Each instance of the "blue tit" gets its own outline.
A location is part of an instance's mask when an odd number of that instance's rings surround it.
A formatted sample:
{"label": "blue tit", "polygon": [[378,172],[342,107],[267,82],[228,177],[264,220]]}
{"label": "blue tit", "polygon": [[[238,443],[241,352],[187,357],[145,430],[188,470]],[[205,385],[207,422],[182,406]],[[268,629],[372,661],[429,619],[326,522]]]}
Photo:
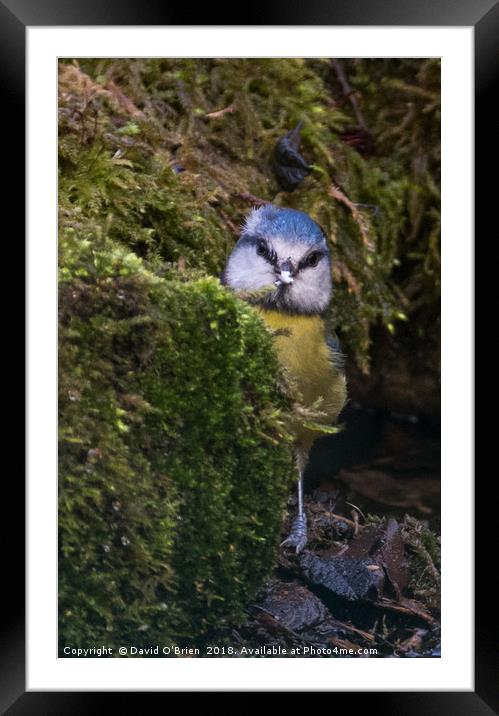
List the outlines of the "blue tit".
{"label": "blue tit", "polygon": [[[321,424],[330,424],[335,421],[346,401],[346,381],[337,344],[328,335],[324,318],[332,297],[331,259],[327,241],[319,225],[303,212],[268,204],[251,212],[244,223],[240,237],[228,259],[222,278],[223,283],[234,291],[247,292],[258,311],[273,333],[278,357],[299,393],[301,403],[312,410],[319,406]],[[296,419],[291,426],[295,441],[295,451],[298,476],[298,513],[292,524],[290,535],[282,544],[301,551],[307,543],[307,521],[303,503],[303,475],[312,445],[320,433],[305,426]]]}

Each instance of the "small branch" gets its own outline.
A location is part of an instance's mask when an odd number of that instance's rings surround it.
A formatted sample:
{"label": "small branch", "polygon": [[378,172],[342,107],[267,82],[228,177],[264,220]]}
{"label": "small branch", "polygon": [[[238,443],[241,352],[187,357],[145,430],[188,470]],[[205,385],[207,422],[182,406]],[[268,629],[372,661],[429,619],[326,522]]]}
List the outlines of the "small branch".
{"label": "small branch", "polygon": [[224,116],[229,113],[233,113],[235,110],[235,105],[233,104],[225,108],[205,114],[205,117],[210,118],[220,118]]}
{"label": "small branch", "polygon": [[365,522],[366,520],[366,518],[364,514],[360,508],[354,504],[350,502],[346,502],[346,504],[352,507],[355,511],[361,515],[364,520]]}
{"label": "small branch", "polygon": [[329,191],[330,195],[348,207],[351,212],[353,217],[359,228],[363,242],[371,250],[373,250],[373,244],[369,234],[369,227],[364,217],[356,204],[350,200],[340,188],[333,184]]}
{"label": "small branch", "polygon": [[258,207],[266,205],[271,203],[270,201],[259,198],[248,192],[237,192],[232,195],[254,205]]}
{"label": "small branch", "polygon": [[219,212],[222,218],[225,222],[229,229],[235,236],[239,235],[240,231],[238,228],[232,221],[226,213],[222,210],[219,211]]}
{"label": "small branch", "polygon": [[117,101],[121,109],[132,116],[139,117],[144,117],[144,113],[139,109],[136,106],[130,98],[126,96],[123,92],[113,80],[109,80],[106,84],[106,88],[109,92]]}
{"label": "small branch", "polygon": [[360,106],[358,99],[357,91],[353,89],[349,83],[343,67],[338,59],[331,59],[331,64],[338,80],[342,88],[344,96],[348,98],[351,104],[359,127],[366,132],[368,131]]}

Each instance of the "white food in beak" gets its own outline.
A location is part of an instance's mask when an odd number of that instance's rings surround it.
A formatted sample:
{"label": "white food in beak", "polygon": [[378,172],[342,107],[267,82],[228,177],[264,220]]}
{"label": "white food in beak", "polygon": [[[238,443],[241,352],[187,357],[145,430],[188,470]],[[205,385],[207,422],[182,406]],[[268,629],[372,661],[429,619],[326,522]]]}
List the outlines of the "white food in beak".
{"label": "white food in beak", "polygon": [[291,275],[290,271],[286,270],[285,270],[281,272],[280,277],[279,279],[280,283],[287,284],[292,284],[293,282],[293,278]]}

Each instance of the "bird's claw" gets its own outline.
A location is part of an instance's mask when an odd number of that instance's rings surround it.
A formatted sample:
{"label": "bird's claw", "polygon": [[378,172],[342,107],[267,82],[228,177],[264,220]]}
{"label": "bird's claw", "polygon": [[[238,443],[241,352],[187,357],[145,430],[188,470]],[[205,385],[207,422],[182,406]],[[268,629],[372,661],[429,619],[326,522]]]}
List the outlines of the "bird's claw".
{"label": "bird's claw", "polygon": [[297,516],[293,521],[290,534],[281,544],[281,547],[295,547],[297,555],[303,550],[307,543],[307,519],[304,513]]}

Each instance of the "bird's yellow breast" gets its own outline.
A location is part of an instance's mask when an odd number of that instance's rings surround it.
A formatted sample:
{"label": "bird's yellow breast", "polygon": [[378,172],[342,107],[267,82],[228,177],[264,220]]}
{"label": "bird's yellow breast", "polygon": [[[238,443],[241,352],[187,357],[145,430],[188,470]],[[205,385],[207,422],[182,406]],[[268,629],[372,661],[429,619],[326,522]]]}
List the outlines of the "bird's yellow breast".
{"label": "bird's yellow breast", "polygon": [[[323,320],[318,316],[291,315],[263,308],[259,310],[265,322],[275,333],[274,340],[279,360],[289,373],[300,394],[304,407],[313,407],[320,398],[319,411],[325,415],[318,422],[330,424],[336,419],[346,400],[346,386],[345,377],[334,364],[331,358],[331,351],[326,341],[326,328]],[[296,433],[298,441],[308,449],[320,433],[306,429],[294,424],[293,429]]]}

